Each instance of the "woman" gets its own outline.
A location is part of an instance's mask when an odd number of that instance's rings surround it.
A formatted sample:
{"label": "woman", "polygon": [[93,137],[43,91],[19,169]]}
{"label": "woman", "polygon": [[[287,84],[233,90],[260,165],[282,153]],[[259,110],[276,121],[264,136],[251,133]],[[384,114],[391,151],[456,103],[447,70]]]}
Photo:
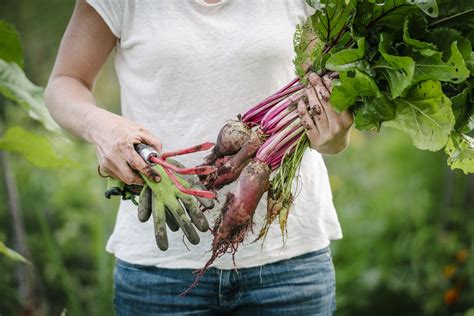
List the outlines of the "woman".
{"label": "woman", "polygon": [[[135,152],[133,144],[145,142],[161,152],[163,143],[168,149],[176,149],[215,139],[220,128],[226,121],[284,85],[294,77],[291,61],[293,57],[292,36],[296,25],[314,12],[301,0],[268,0],[262,1],[226,0],[147,1],[117,0],[78,0],[62,41],[46,92],[46,102],[53,117],[65,129],[95,145],[101,172],[129,183],[143,183],[135,171],[140,171],[156,181],[160,180]],[[256,237],[252,233],[236,255],[236,271],[229,255],[219,258],[186,298],[177,296],[195,280],[192,271],[205,265],[212,236],[208,233],[200,233],[201,244],[185,246],[180,232],[170,233],[169,250],[161,253],[154,243],[152,221],[142,224],[136,218],[136,207],[125,200],[121,203],[115,228],[105,249],[116,256],[114,304],[118,315],[194,314],[213,315],[221,313],[252,314],[330,315],[335,309],[335,277],[329,249],[330,240],[342,238],[342,234],[332,200],[326,169],[320,153],[331,154],[339,152],[347,145],[352,116],[348,113],[335,113],[327,103],[319,100],[311,86],[306,90],[309,106],[322,105],[325,114],[318,121],[309,116],[305,104],[299,104],[300,115],[304,119],[312,149],[306,150],[302,163],[300,176],[302,187],[288,220],[288,240],[283,248],[278,225],[271,228],[264,244],[248,243]],[[115,66],[120,85],[122,116],[118,116],[96,106],[92,91],[97,74],[114,48],[116,53]],[[182,158],[181,162],[187,165],[199,164],[203,156],[195,155]],[[258,228],[265,211],[265,204],[261,201],[254,221]],[[313,76],[313,84],[320,85],[320,77]],[[217,210],[205,213],[210,221]]]}

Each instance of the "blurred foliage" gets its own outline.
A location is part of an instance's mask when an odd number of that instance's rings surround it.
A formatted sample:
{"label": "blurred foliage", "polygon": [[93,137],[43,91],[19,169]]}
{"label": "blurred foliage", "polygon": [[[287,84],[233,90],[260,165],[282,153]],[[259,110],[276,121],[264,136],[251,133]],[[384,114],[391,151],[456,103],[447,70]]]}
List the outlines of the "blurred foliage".
{"label": "blurred foliage", "polygon": [[[326,157],[336,204],[344,232],[344,239],[333,243],[333,252],[337,278],[338,316],[372,315],[474,315],[474,256],[472,243],[474,234],[474,177],[450,171],[444,154],[425,152],[414,149],[409,138],[394,130],[383,130],[380,135],[353,132],[350,148],[338,156]],[[14,159],[14,171],[20,192],[25,224],[32,255],[32,264],[37,268],[42,290],[49,309],[48,315],[59,315],[66,307],[70,315],[110,315],[112,310],[112,283],[113,257],[105,252],[105,244],[114,224],[117,202],[103,199],[104,182],[97,174],[94,147],[71,138],[52,138],[55,148],[72,153],[74,160],[81,163],[81,168],[43,170],[35,167],[24,159]],[[31,81],[40,86],[45,86],[53,64],[58,45],[74,6],[74,1],[48,0],[43,1],[7,0],[0,3],[0,18],[14,24],[20,32],[25,53],[24,68]],[[16,262],[0,257],[0,315],[18,315],[22,309],[16,291],[18,285],[14,274]],[[112,111],[118,112],[119,94],[110,60],[102,73],[95,90],[98,103]],[[8,106],[6,110],[7,123],[4,128],[20,125],[29,130],[38,130],[39,124],[33,121],[18,107]],[[0,205],[0,239],[8,245],[12,244],[12,229],[6,203]],[[0,200],[6,201],[5,188],[0,180]]]}
{"label": "blurred foliage", "polygon": [[338,315],[459,315],[474,305],[474,291],[473,287],[474,267],[472,242],[474,234],[474,176],[466,176],[460,171],[453,172],[446,166],[445,157],[442,153],[423,152],[414,148],[406,136],[394,130],[382,130],[381,135],[353,132],[351,147],[340,155],[327,158],[335,202],[344,232],[344,239],[333,244],[337,281]]}

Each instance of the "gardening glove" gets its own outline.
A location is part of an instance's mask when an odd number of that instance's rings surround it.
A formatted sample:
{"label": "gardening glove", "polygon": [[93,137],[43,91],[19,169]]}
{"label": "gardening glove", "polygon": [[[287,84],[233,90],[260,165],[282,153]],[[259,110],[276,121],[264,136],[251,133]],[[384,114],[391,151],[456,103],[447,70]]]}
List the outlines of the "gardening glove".
{"label": "gardening glove", "polygon": [[113,196],[121,196],[122,200],[130,200],[136,205],[138,204],[135,198],[139,194],[143,187],[139,185],[128,185],[120,180],[110,177],[107,180],[107,188],[104,193],[105,197],[109,199]]}
{"label": "gardening glove", "polygon": [[[160,165],[156,165],[152,168],[158,172],[162,180],[158,183],[154,182],[144,175],[142,177],[151,191],[143,190],[142,191],[144,201],[151,201],[151,214],[153,218],[156,242],[159,248],[164,251],[168,249],[168,240],[166,227],[167,223],[171,230],[177,230],[178,227],[182,229],[188,240],[193,244],[197,244],[201,241],[195,229],[196,228],[202,232],[205,232],[210,228],[206,218],[202,212],[195,204],[193,197],[179,191]],[[177,175],[178,180],[186,187],[190,187],[190,184],[180,176]],[[147,211],[141,211],[144,219],[150,216]]]}
{"label": "gardening glove", "polygon": [[[151,200],[154,198],[154,194],[149,186],[145,184],[140,194],[138,208],[138,218],[140,222],[147,222],[152,214],[152,206],[154,202]],[[166,223],[171,231],[175,231],[179,230],[179,226],[175,220],[174,220],[173,216],[170,211],[166,207]]]}
{"label": "gardening glove", "polygon": [[[182,177],[193,187],[195,187],[203,190],[207,190],[206,186],[201,182],[198,175],[192,174],[188,174],[190,175],[179,175]],[[198,201],[201,207],[202,212],[203,211],[214,208],[215,204],[213,199],[211,199],[195,196],[195,197]],[[178,161],[170,158],[166,160],[171,163],[180,168],[185,168],[185,166]]]}

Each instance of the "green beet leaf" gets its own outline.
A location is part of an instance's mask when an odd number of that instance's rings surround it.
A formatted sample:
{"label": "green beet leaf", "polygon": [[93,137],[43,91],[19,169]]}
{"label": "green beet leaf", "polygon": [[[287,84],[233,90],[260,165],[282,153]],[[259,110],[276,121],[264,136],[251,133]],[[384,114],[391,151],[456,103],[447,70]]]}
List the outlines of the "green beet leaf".
{"label": "green beet leaf", "polygon": [[472,46],[470,41],[466,37],[462,36],[460,32],[456,29],[450,28],[440,27],[442,28],[437,28],[429,32],[427,36],[427,40],[435,45],[439,50],[443,52],[443,60],[448,60],[451,56],[451,47],[452,43],[456,41],[459,50],[464,60],[466,61],[470,59],[472,52]]}
{"label": "green beet leaf", "polygon": [[406,16],[408,16],[415,12],[419,11],[419,7],[413,4],[419,4],[428,1],[420,0],[421,1],[416,0],[412,3],[406,0],[392,0],[388,1],[384,1],[380,3],[375,3],[375,1],[359,1],[357,4],[357,8],[352,27],[353,31],[356,36],[365,36],[370,31],[381,28],[386,28],[394,30],[399,30]]}
{"label": "green beet leaf", "polygon": [[456,120],[455,129],[461,132],[470,132],[468,125],[470,123],[470,119],[473,113],[473,110],[471,106],[469,106],[469,93],[472,87],[468,86],[460,93],[452,97],[451,98],[453,114],[454,114]]}
{"label": "green beet leaf", "polygon": [[296,29],[293,38],[293,45],[295,53],[295,57],[293,61],[295,68],[295,72],[298,76],[302,77],[305,75],[308,65],[312,65],[316,63],[316,59],[317,59],[324,54],[321,54],[323,47],[323,43],[316,35],[311,25],[311,21],[307,20],[304,24],[296,26]]}
{"label": "green beet leaf", "polygon": [[358,38],[357,41],[357,48],[351,49],[345,49],[341,51],[335,53],[328,58],[325,65],[326,69],[339,72],[359,69],[365,72],[369,72],[371,71],[367,61],[363,60],[365,53],[365,38]]}
{"label": "green beet leaf", "polygon": [[472,77],[474,74],[474,52],[472,52],[470,57],[466,60],[466,66],[469,70]]}
{"label": "green beet leaf", "polygon": [[34,165],[41,168],[75,167],[79,165],[67,158],[60,157],[53,148],[50,141],[45,136],[27,131],[20,127],[12,127],[6,131],[4,135],[0,139],[0,150],[16,153],[21,155]]}
{"label": "green beet leaf", "polygon": [[429,19],[429,28],[444,26],[448,27],[465,28],[474,28],[474,6],[472,0],[437,0],[439,9],[439,15],[435,18]]}
{"label": "green beet leaf", "polygon": [[379,96],[380,93],[374,80],[367,74],[358,70],[353,71],[354,76],[348,76],[348,73],[340,73],[340,80],[333,80],[333,87],[330,99],[331,105],[338,111],[344,111],[354,104],[359,97]]}
{"label": "green beet leaf", "polygon": [[381,35],[378,49],[381,54],[381,58],[378,63],[374,68],[379,73],[387,80],[390,88],[391,97],[394,99],[402,95],[403,92],[409,88],[412,83],[415,69],[415,62],[411,57],[405,56],[397,56],[389,53],[392,42],[391,35],[387,33],[382,33]]}
{"label": "green beet leaf", "polygon": [[327,43],[329,43],[339,36],[340,34],[347,26],[351,21],[351,17],[354,10],[353,1],[339,0],[307,0],[307,3],[317,10],[311,18],[312,24],[320,39]]}
{"label": "green beet leaf", "polygon": [[460,169],[466,174],[470,173],[474,173],[474,139],[466,135],[457,133],[453,133],[450,138],[446,146],[445,150],[448,156],[448,163],[452,169]]}
{"label": "green beet leaf", "polygon": [[449,136],[454,127],[455,119],[451,109],[451,100],[443,94],[440,81],[429,80],[420,83],[409,90],[406,97],[402,98],[398,98],[392,101],[396,109],[395,118],[384,123],[385,126],[396,128],[408,134],[412,139],[416,147],[420,149],[435,151],[441,149],[446,145]]}
{"label": "green beet leaf", "polygon": [[0,94],[2,94],[9,99],[16,102],[22,106],[32,118],[41,122],[48,130],[55,131],[59,131],[60,127],[55,122],[49,114],[45,105],[43,97],[44,89],[33,84],[25,75],[22,69],[16,63],[8,63],[0,59]]}
{"label": "green beet leaf", "polygon": [[457,42],[453,42],[451,45],[451,55],[448,61],[444,62],[442,59],[442,53],[439,52],[431,56],[425,56],[415,53],[411,56],[416,62],[414,77],[412,83],[412,85],[425,80],[438,80],[444,82],[459,83],[464,81],[470,76],[470,72],[467,68],[464,60],[457,46]]}
{"label": "green beet leaf", "polygon": [[380,129],[382,122],[394,119],[395,117],[395,108],[390,98],[387,93],[382,92],[378,97],[366,97],[362,98],[362,105],[357,110],[355,114],[354,123],[357,129],[361,130],[378,131]]}
{"label": "green beet leaf", "polygon": [[403,41],[414,51],[418,52],[424,56],[431,56],[438,53],[438,49],[434,44],[426,42],[421,41],[420,38],[424,37],[428,33],[427,28],[427,22],[425,18],[417,15],[411,15],[413,16],[408,16],[405,20],[403,28]]}
{"label": "green beet leaf", "polygon": [[410,3],[418,6],[423,12],[429,16],[433,17],[437,17],[439,14],[439,10],[437,2],[437,0],[408,0],[408,3]]}

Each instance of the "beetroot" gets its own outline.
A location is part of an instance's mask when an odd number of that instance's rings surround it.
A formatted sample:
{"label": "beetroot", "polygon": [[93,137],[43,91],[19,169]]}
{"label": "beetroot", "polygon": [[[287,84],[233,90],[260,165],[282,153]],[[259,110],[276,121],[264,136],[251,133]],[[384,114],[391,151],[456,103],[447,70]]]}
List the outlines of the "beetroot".
{"label": "beetroot", "polygon": [[222,165],[218,167],[216,174],[211,174],[208,178],[205,184],[207,188],[219,189],[228,184],[235,181],[239,176],[242,170],[250,161],[255,155],[257,151],[262,145],[264,141],[262,136],[259,132],[255,130],[251,134],[248,140],[236,154],[232,156]]}
{"label": "beetroot", "polygon": [[245,143],[250,137],[251,133],[251,129],[243,122],[240,120],[230,120],[222,127],[218,135],[217,141],[210,155],[205,158],[204,165],[213,165],[217,159],[229,155],[233,155],[238,152]]}
{"label": "beetroot", "polygon": [[271,170],[266,163],[256,160],[252,160],[247,165],[239,176],[236,189],[231,193],[229,192],[219,218],[216,221],[213,230],[212,255],[203,268],[196,271],[197,275],[195,282],[181,295],[184,295],[197,285],[200,278],[215,260],[229,251],[234,255],[246,236],[248,231],[252,227],[254,214],[258,204],[262,196],[268,189]]}

